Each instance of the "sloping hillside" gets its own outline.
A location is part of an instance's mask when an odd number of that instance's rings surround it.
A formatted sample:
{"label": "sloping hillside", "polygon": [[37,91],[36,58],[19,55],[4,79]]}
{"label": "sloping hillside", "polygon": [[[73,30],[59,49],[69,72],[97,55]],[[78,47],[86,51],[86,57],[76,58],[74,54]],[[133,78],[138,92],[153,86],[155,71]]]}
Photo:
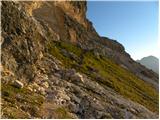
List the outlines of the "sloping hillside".
{"label": "sloping hillside", "polygon": [[86,2],[71,1],[55,2],[34,2],[2,1],[2,65],[2,118],[158,118],[158,75],[147,69],[130,58],[129,54],[125,52],[124,47],[116,41],[108,38],[100,37],[96,32],[92,26],[92,23],[86,19]]}

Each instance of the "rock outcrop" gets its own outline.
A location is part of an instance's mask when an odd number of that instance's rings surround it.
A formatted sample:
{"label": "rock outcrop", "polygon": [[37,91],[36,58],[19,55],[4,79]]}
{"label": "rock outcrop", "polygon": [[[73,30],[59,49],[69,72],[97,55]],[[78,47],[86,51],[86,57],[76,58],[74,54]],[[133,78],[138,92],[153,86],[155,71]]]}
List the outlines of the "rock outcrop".
{"label": "rock outcrop", "polygon": [[[21,1],[2,1],[2,39],[1,43],[2,53],[2,79],[2,118],[84,118],[158,118],[158,75],[147,69],[133,60],[132,59],[121,44],[114,40],[110,40],[109,38],[101,37],[97,34],[90,21],[86,19],[86,14],[87,6],[85,1],[63,1],[59,2],[51,1],[19,2]],[[16,86],[12,84],[16,82]],[[21,80],[20,82],[16,80]]]}

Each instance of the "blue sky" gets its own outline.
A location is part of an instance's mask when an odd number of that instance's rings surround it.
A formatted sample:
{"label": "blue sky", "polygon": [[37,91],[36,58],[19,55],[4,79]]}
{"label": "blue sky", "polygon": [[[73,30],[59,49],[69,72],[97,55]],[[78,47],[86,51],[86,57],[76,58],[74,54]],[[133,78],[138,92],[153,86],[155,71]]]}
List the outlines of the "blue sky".
{"label": "blue sky", "polygon": [[123,44],[126,50],[131,56],[132,58],[136,60],[146,56],[153,55],[157,57],[158,57],[158,2],[156,1],[136,2],[131,1],[133,2],[107,1],[88,1],[87,6],[87,17],[93,24],[96,30],[99,34],[99,35],[108,37],[112,39],[114,39]]}

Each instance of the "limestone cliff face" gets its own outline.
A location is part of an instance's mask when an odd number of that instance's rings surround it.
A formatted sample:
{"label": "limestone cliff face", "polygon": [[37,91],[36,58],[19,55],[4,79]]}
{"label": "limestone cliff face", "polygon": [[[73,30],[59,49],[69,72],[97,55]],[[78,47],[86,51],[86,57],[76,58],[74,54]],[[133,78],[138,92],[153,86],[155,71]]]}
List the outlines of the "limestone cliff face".
{"label": "limestone cliff face", "polygon": [[1,55],[2,60],[1,64],[2,72],[2,117],[5,118],[83,118],[158,118],[158,92],[156,88],[158,88],[158,78],[157,74],[145,68],[133,60],[128,53],[125,52],[123,45],[114,40],[104,37],[100,37],[93,27],[91,22],[86,19],[86,11],[87,9],[85,1],[60,1],[37,1],[34,2],[2,1],[2,29],[1,46],[2,50]]}
{"label": "limestone cliff face", "polygon": [[[35,17],[38,21],[43,21],[45,25],[46,24],[51,27],[51,29],[57,33],[61,39],[62,40],[64,40],[74,42],[82,41],[85,39],[91,39],[88,37],[90,33],[94,33],[94,36],[98,36],[91,24],[86,18],[86,9],[87,9],[85,0],[81,2],[65,1],[46,2],[40,1],[42,2],[37,1],[39,2],[22,2],[24,8],[29,16]],[[83,35],[83,32],[88,34],[88,36],[86,35]]]}
{"label": "limestone cliff face", "polygon": [[[53,11],[54,7],[58,7],[62,9],[67,15],[75,19],[77,20],[75,21],[79,21],[78,22],[86,27],[86,23],[87,25],[86,20],[87,22],[86,17],[86,9],[87,11],[86,3],[85,1],[81,2],[66,1],[62,1],[48,2],[39,1],[37,2],[27,2],[27,3],[25,2],[23,3],[26,10],[30,16],[34,16],[33,15],[34,10],[39,8],[39,9],[46,5],[50,11]],[[53,15],[50,14],[52,13],[50,12],[46,12],[47,15],[48,13],[48,17]]]}

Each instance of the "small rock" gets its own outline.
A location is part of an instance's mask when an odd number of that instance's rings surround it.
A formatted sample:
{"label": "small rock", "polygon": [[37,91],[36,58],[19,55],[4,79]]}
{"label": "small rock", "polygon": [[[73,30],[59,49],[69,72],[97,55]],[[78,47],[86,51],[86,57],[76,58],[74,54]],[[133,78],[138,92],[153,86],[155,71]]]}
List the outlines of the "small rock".
{"label": "small rock", "polygon": [[43,80],[48,80],[48,75],[44,74],[46,75],[43,75],[43,78],[42,76]]}
{"label": "small rock", "polygon": [[71,111],[71,112],[76,113],[79,111],[79,105],[78,104],[70,103],[69,106],[68,106]]}
{"label": "small rock", "polygon": [[48,82],[43,82],[42,85],[43,87],[48,88],[49,86]]}
{"label": "small rock", "polygon": [[122,64],[120,66],[126,69],[128,69],[127,66],[126,66]]}
{"label": "small rock", "polygon": [[82,82],[83,84],[84,81],[83,76],[79,73],[75,73],[75,74],[71,76],[71,80],[73,80],[77,82]]}
{"label": "small rock", "polygon": [[23,88],[24,86],[25,85],[21,82],[17,80],[15,81],[14,81],[13,85],[18,88]]}
{"label": "small rock", "polygon": [[71,97],[72,100],[79,104],[80,104],[81,101],[82,100],[74,95]]}
{"label": "small rock", "polygon": [[114,102],[112,101],[110,101],[111,105],[114,105]]}
{"label": "small rock", "polygon": [[46,73],[46,70],[44,68],[40,68],[41,72],[42,73]]}
{"label": "small rock", "polygon": [[100,56],[99,52],[95,51],[94,50],[94,55],[98,58],[100,58]]}
{"label": "small rock", "polygon": [[61,70],[60,69],[56,63],[53,63],[54,69],[57,71]]}
{"label": "small rock", "polygon": [[15,108],[18,109],[18,106],[16,104]]}
{"label": "small rock", "polygon": [[64,99],[65,100],[70,101],[70,97],[66,94],[64,92],[60,92],[59,94],[60,98]]}
{"label": "small rock", "polygon": [[133,108],[130,108],[129,111],[135,114],[138,112]]}
{"label": "small rock", "polygon": [[34,88],[34,92],[37,92],[36,88],[35,90]]}
{"label": "small rock", "polygon": [[54,73],[54,76],[60,78],[61,78],[61,75],[58,73]]}
{"label": "small rock", "polygon": [[32,92],[33,92],[33,89],[29,86],[28,85],[27,89]]}
{"label": "small rock", "polygon": [[39,57],[40,61],[43,57],[43,53],[41,52],[40,52]]}
{"label": "small rock", "polygon": [[34,82],[32,85],[32,86],[34,89],[38,89],[39,87],[39,85],[38,84]]}
{"label": "small rock", "polygon": [[31,116],[28,112],[26,113],[29,119],[31,119]]}
{"label": "small rock", "polygon": [[76,75],[76,70],[74,69],[69,69],[65,74],[65,79],[70,79],[70,77],[74,75],[75,73]]}
{"label": "small rock", "polygon": [[39,91],[41,95],[45,95],[46,93],[44,88],[42,86],[41,88],[40,86]]}

